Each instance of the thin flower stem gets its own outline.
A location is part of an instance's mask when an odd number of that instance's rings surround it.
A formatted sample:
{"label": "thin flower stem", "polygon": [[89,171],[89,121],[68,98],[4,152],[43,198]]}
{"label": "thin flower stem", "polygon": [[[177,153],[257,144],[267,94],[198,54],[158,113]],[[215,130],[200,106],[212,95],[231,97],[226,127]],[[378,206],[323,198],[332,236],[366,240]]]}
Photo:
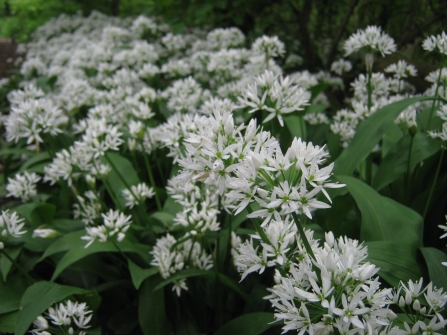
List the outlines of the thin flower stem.
{"label": "thin flower stem", "polygon": [[410,143],[410,145],[408,154],[407,163],[407,169],[405,177],[406,181],[405,182],[405,194],[408,199],[410,199],[409,193],[410,187],[410,176],[411,158],[412,151],[414,136],[409,135],[411,136]]}
{"label": "thin flower stem", "polygon": [[365,179],[366,177],[366,182],[369,186],[370,185],[372,184],[372,170],[373,160],[372,153],[370,153],[367,158],[366,163],[366,168],[365,175],[366,173]]}
{"label": "thin flower stem", "polygon": [[116,167],[111,159],[109,158],[107,153],[104,155],[109,164],[110,164],[115,171],[118,176],[127,189],[128,189],[134,198],[134,199],[138,199],[138,198],[133,191],[131,187],[124,178]]}
{"label": "thin flower stem", "polygon": [[424,211],[423,216],[424,220],[425,220],[427,213],[431,200],[437,181],[440,170],[440,168],[442,164],[443,157],[445,149],[444,147],[441,147],[441,153],[437,168],[436,170],[435,177],[432,184],[429,195]]}
{"label": "thin flower stem", "polygon": [[371,83],[372,71],[368,71],[367,87],[368,97],[367,105],[369,113],[371,111],[372,103],[372,87]]}
{"label": "thin flower stem", "polygon": [[[258,221],[254,218],[250,218],[252,222],[255,229],[261,238],[261,240],[265,243],[274,247],[270,241],[262,227],[260,225]],[[281,276],[285,277],[286,276],[286,272],[284,268],[282,267],[277,267],[278,271],[280,272]],[[250,214],[254,211],[251,209],[251,205],[250,205],[246,207],[249,214]]]}
{"label": "thin flower stem", "polygon": [[155,198],[158,211],[162,211],[163,207],[162,208],[161,202],[159,197],[159,193],[157,189],[152,171],[148,158],[148,156],[146,152],[144,152],[143,155],[149,180],[153,189],[154,189],[155,194]]}
{"label": "thin flower stem", "polygon": [[3,249],[0,251],[18,270],[19,270],[30,283],[31,284],[35,283],[35,281],[25,270],[22,266]]}
{"label": "thin flower stem", "polygon": [[316,258],[311,247],[303,228],[299,219],[296,213],[294,212],[292,212],[292,216],[299,231],[301,239],[302,239],[304,245],[307,252],[311,257],[315,262],[316,260]]}
{"label": "thin flower stem", "polygon": [[300,116],[299,119],[301,135],[301,139],[304,141],[306,140],[305,131],[305,126],[303,117]]}
{"label": "thin flower stem", "polygon": [[[432,107],[431,107],[429,119],[427,123],[426,130],[430,130],[429,129],[431,125],[433,114],[438,101],[435,99],[432,103]],[[439,84],[442,72],[442,66],[439,70],[439,73],[436,85],[435,93],[435,97],[437,98],[438,96]]]}
{"label": "thin flower stem", "polygon": [[156,154],[154,159],[159,173],[159,174],[161,177],[163,184],[164,185],[166,185],[166,180],[164,176],[163,171],[161,167],[160,163],[157,157],[157,156]]}
{"label": "thin flower stem", "polygon": [[122,213],[123,209],[121,205],[118,201],[105,179],[106,178],[103,178],[95,164],[93,164],[96,171],[108,193],[112,199],[113,202],[118,209],[119,209]]}

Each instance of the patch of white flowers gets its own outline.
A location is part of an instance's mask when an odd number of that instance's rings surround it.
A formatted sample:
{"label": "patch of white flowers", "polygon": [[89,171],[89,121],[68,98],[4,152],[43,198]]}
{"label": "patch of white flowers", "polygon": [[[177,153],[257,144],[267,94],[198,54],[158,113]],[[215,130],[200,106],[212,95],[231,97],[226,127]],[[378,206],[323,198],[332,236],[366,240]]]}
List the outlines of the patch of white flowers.
{"label": "patch of white flowers", "polygon": [[91,327],[89,323],[92,317],[92,312],[85,303],[73,302],[69,300],[65,302],[57,304],[49,308],[44,314],[37,317],[33,324],[33,329],[29,332],[34,335],[68,334],[71,335],[86,335],[88,331],[85,331]]}

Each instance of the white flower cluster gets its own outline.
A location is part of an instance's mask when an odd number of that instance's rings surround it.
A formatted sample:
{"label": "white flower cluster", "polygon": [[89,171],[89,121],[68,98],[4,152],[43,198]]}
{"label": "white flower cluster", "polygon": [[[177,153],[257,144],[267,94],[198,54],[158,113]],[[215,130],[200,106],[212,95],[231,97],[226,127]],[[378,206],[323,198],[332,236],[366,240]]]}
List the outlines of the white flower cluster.
{"label": "white flower cluster", "polygon": [[[206,253],[202,248],[199,242],[195,241],[193,236],[181,243],[168,233],[166,236],[158,239],[151,253],[153,258],[151,265],[158,267],[161,275],[164,279],[168,278],[180,270],[188,268],[195,268],[207,270],[212,268],[213,266],[212,256]],[[178,296],[181,294],[181,290],[187,290],[186,279],[180,279],[175,282],[173,288]]]}
{"label": "white flower cluster", "polygon": [[105,214],[101,214],[103,218],[103,225],[95,226],[86,226],[85,228],[87,235],[81,237],[81,239],[88,241],[85,247],[86,248],[91,245],[94,241],[98,239],[100,243],[105,243],[110,240],[121,242],[125,237],[125,233],[130,227],[132,223],[131,216],[127,216],[123,213],[121,213],[117,210],[115,211],[111,209]]}
{"label": "white flower cluster", "polygon": [[73,335],[86,335],[87,333],[85,330],[91,327],[89,323],[92,317],[92,312],[85,303],[74,302],[67,300],[66,302],[57,304],[53,307],[50,307],[44,314],[39,316],[33,323],[34,328],[29,332],[35,335],[68,334]]}
{"label": "white flower cluster", "polygon": [[0,218],[0,250],[4,248],[4,245],[7,241],[9,237],[17,238],[27,232],[22,229],[25,224],[24,219],[19,217],[16,212],[10,213],[8,209],[6,211],[2,210]]}
{"label": "white flower cluster", "polygon": [[352,68],[352,63],[344,59],[339,59],[338,61],[334,61],[331,65],[331,70],[341,76],[344,72],[349,72]]}
{"label": "white flower cluster", "polygon": [[429,136],[435,139],[439,139],[444,147],[447,143],[447,105],[443,104],[437,112],[437,114],[443,121],[441,130],[439,131],[434,130],[428,131]]}
{"label": "white flower cluster", "polygon": [[97,219],[101,217],[100,215],[102,208],[100,201],[99,195],[92,191],[88,191],[84,193],[84,197],[77,196],[78,203],[73,205],[74,211],[73,209],[74,219],[80,219],[86,225],[93,225]]}
{"label": "white flower cluster", "polygon": [[[444,230],[444,235],[443,233],[440,237],[441,239],[447,237],[447,225],[439,225],[438,227]],[[442,265],[447,266],[447,262],[442,262]],[[446,216],[446,221],[447,219],[447,214]]]}
{"label": "white flower cluster", "polygon": [[310,97],[310,93],[306,90],[299,86],[294,84],[289,78],[283,78],[280,74],[279,76],[270,71],[266,70],[261,76],[256,77],[255,82],[247,87],[243,94],[242,98],[239,96],[239,108],[249,108],[249,114],[259,110],[269,112],[268,116],[264,118],[263,122],[267,122],[277,117],[280,124],[283,128],[284,124],[282,115],[302,110],[309,104]]}
{"label": "white flower cluster", "polygon": [[442,32],[442,34],[434,36],[434,35],[427,37],[423,42],[422,46],[424,50],[430,51],[430,52],[435,50],[441,54],[446,55],[447,55],[447,36],[445,32]]}
{"label": "white flower cluster", "polygon": [[151,198],[155,195],[155,193],[152,187],[148,187],[145,183],[141,183],[137,185],[132,185],[130,190],[125,188],[122,192],[122,193],[126,200],[126,206],[129,208],[133,208],[134,206],[139,204],[145,201],[146,199]]}
{"label": "white flower cluster", "polygon": [[443,289],[436,289],[431,281],[425,288],[422,288],[423,282],[423,277],[418,281],[414,282],[410,279],[407,285],[401,282],[398,288],[394,293],[392,299],[395,304],[397,304],[403,313],[413,315],[413,317],[404,322],[404,329],[395,329],[393,333],[398,335],[421,334],[439,334],[435,331],[442,329],[447,325],[447,322],[441,314],[447,302],[447,293],[443,292]]}
{"label": "white flower cluster", "polygon": [[[312,249],[315,259],[305,251],[299,238],[296,242],[296,247],[292,238],[288,239],[289,248],[288,263],[281,272],[277,270],[275,277],[276,285],[270,289],[271,294],[266,297],[274,306],[276,319],[284,321],[283,331],[296,330],[300,334],[328,334],[333,331],[337,330],[342,334],[355,334],[378,333],[391,324],[391,320],[397,316],[387,307],[392,304],[391,295],[391,289],[380,289],[379,277],[374,277],[378,270],[374,265],[364,261],[367,255],[367,250],[356,241],[346,238],[335,239],[332,233],[326,233],[326,241],[323,246],[319,247],[317,242],[313,240],[311,231],[306,231],[306,235]],[[244,248],[239,247],[240,259],[244,256]]]}
{"label": "white flower cluster", "polygon": [[396,46],[393,39],[387,34],[382,32],[380,27],[374,26],[369,26],[364,30],[360,29],[354,34],[349,37],[347,41],[345,41],[344,46],[345,54],[346,56],[354,52],[364,49],[369,53],[376,51],[381,53],[382,56],[389,54],[396,51]]}
{"label": "white flower cluster", "polygon": [[33,172],[29,173],[25,171],[23,174],[18,173],[12,178],[8,178],[8,184],[6,185],[6,189],[8,192],[7,196],[9,197],[12,196],[17,198],[21,198],[22,202],[26,202],[30,200],[30,198],[37,194],[36,185],[42,178]]}

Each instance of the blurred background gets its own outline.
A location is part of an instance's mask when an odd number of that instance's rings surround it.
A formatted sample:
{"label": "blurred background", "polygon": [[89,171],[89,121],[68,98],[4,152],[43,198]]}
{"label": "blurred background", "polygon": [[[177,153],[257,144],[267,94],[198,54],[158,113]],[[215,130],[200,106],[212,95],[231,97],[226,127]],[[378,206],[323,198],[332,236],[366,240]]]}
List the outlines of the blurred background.
{"label": "blurred background", "polygon": [[[62,13],[73,14],[80,11],[86,16],[95,9],[109,15],[118,16],[158,15],[174,27],[175,32],[181,32],[191,27],[200,27],[208,29],[219,27],[239,27],[250,40],[263,34],[276,35],[286,44],[287,48],[302,57],[301,68],[312,72],[329,69],[332,62],[343,56],[342,47],[343,41],[360,28],[364,28],[368,25],[377,25],[394,38],[399,49],[397,58],[406,60],[416,65],[421,75],[433,68],[431,64],[440,60],[428,58],[421,48],[421,41],[428,35],[441,33],[447,25],[447,1],[443,0],[317,0],[142,0],[0,0],[0,56],[3,60],[11,58],[12,44],[30,40],[34,29],[52,17]],[[392,57],[387,57],[386,65],[395,61]]]}

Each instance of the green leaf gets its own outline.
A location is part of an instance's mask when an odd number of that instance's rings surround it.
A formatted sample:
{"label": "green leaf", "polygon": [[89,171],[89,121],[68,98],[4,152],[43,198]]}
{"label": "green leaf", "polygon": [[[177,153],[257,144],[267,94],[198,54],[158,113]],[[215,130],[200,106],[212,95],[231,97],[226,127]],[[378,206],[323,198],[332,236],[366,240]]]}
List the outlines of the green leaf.
{"label": "green leaf", "polygon": [[435,98],[429,97],[416,97],[414,98],[408,98],[388,105],[378,110],[362,123],[357,129],[354,137],[349,145],[335,161],[333,173],[339,175],[351,175],[355,169],[371,152],[373,148],[377,145],[388,128],[403,110],[412,104],[420,101],[431,100]]}
{"label": "green leaf", "polygon": [[27,149],[19,148],[11,147],[13,148],[4,148],[1,150],[0,151],[0,157],[2,157],[12,155],[24,155],[28,156],[35,155],[35,152],[31,151]]}
{"label": "green leaf", "polygon": [[23,172],[28,170],[30,168],[38,164],[45,163],[50,163],[51,159],[51,157],[48,152],[42,152],[32,157],[31,158],[26,160],[21,167],[20,166],[19,172]]}
{"label": "green leaf", "polygon": [[386,280],[391,285],[397,288],[399,281],[418,280],[422,275],[421,267],[417,261],[417,250],[411,246],[403,243],[398,243],[391,241],[370,241],[363,244],[368,247],[368,255],[367,260],[373,264],[380,268],[379,276]]}
{"label": "green leaf", "polygon": [[12,278],[10,277],[8,281],[5,282],[0,280],[0,314],[11,312],[19,309],[21,299],[28,286],[26,280],[22,277],[16,277]]}
{"label": "green leaf", "polygon": [[15,312],[11,312],[3,315],[0,315],[0,333],[14,333],[15,327],[17,320],[18,313],[16,310]]}
{"label": "green leaf", "polygon": [[383,196],[363,182],[353,177],[343,176],[335,176],[339,181],[345,184],[360,210],[362,215],[361,228],[361,241],[392,241],[409,245],[415,248],[422,246],[423,226],[423,219],[418,213],[407,207],[389,198]]}
{"label": "green leaf", "polygon": [[14,210],[23,217],[27,219],[30,223],[33,228],[37,228],[44,224],[51,224],[56,210],[56,206],[52,204],[44,203],[39,203],[35,202],[33,203],[29,203],[18,206]]}
{"label": "green leaf", "polygon": [[74,294],[87,294],[89,291],[79,288],[67,286],[63,286],[55,283],[45,281],[41,281],[30,286],[23,295],[20,305],[22,305],[18,314],[15,332],[15,335],[21,335],[25,334],[32,322],[48,308],[53,304],[63,300]]}
{"label": "green leaf", "polygon": [[85,230],[81,230],[64,235],[56,240],[46,249],[44,253],[39,260],[39,262],[48,257],[52,255],[60,252],[67,251],[73,248],[78,248],[82,244],[83,246],[87,243],[80,238],[86,234]]}
{"label": "green leaf", "polygon": [[169,325],[165,310],[164,290],[155,290],[155,287],[161,283],[161,276],[153,276],[145,280],[139,291],[138,318],[139,318],[140,326],[144,335],[164,335],[168,333]]}
{"label": "green leaf", "polygon": [[306,110],[306,114],[313,113],[319,113],[325,111],[328,107],[328,105],[322,104],[314,104],[309,106],[304,110]]}
{"label": "green leaf", "polygon": [[[65,255],[59,261],[52,276],[51,281],[54,281],[61,273],[61,272],[74,263],[92,254],[100,252],[120,252],[111,242],[101,243],[98,241],[93,242],[88,248],[85,249],[86,241],[79,239],[79,243],[73,243],[72,245]],[[122,242],[118,243],[119,248],[124,252],[134,252],[139,254],[144,259],[149,262],[149,253],[150,249],[148,246],[132,242],[125,238]]]}
{"label": "green leaf", "polygon": [[[111,161],[116,170],[113,167],[112,170],[107,177],[107,181],[122,207],[125,208],[126,201],[121,191],[127,188],[123,182],[118,174],[122,175],[121,176],[129,186],[136,185],[141,182],[131,162],[126,158],[116,153],[107,152],[107,158]],[[107,164],[110,163],[104,157],[103,162]]]}
{"label": "green leaf", "polygon": [[[402,176],[407,171],[408,157],[410,146],[410,137],[406,136],[399,141],[396,145],[389,153],[382,162],[377,171],[374,179],[372,185],[375,189],[379,190]],[[412,173],[417,165],[441,149],[435,140],[426,135],[418,132],[413,139],[413,146],[411,155],[410,174]]]}
{"label": "green leaf", "polygon": [[302,117],[301,116],[293,115],[290,114],[288,115],[283,116],[284,122],[289,130],[292,137],[295,137],[305,139],[306,137],[306,126],[304,121]]}
{"label": "green leaf", "polygon": [[225,324],[214,333],[214,335],[240,334],[249,335],[257,335],[261,334],[266,330],[270,328],[279,324],[280,323],[275,322],[274,314],[265,312],[256,312],[254,313],[245,314],[234,319]]}
{"label": "green leaf", "polygon": [[[7,277],[8,274],[12,267],[13,263],[2,253],[0,255],[0,269],[2,274],[3,280],[4,281],[6,281]],[[21,247],[9,247],[5,250],[12,259],[16,260],[20,253],[22,249]]]}
{"label": "green leaf", "polygon": [[158,290],[169,284],[179,280],[182,279],[190,277],[206,276],[210,276],[214,277],[214,272],[206,270],[194,269],[186,269],[178,272],[173,275],[156,286],[154,290]]}
{"label": "green leaf", "polygon": [[137,290],[138,290],[143,281],[159,272],[157,267],[153,267],[146,269],[141,268],[129,259],[128,260],[128,264],[130,273],[132,278],[132,282]]}
{"label": "green leaf", "polygon": [[447,267],[441,264],[441,262],[447,262],[447,255],[443,252],[435,248],[431,247],[427,247],[425,248],[420,248],[427,265],[429,273],[430,279],[437,288],[444,288],[444,292],[447,288]]}
{"label": "green leaf", "polygon": [[226,286],[230,288],[240,295],[245,301],[250,302],[250,295],[246,293],[241,289],[241,285],[236,281],[232,278],[227,276],[227,275],[220,273],[217,274],[217,275],[220,282]]}

